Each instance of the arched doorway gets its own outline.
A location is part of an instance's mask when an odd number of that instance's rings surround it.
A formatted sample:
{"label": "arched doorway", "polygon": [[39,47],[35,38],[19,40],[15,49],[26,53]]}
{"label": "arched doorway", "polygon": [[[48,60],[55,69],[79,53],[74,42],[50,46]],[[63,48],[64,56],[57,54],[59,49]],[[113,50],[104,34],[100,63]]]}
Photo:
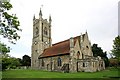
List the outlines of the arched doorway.
{"label": "arched doorway", "polygon": [[77,55],[77,60],[76,67],[77,73],[79,70],[78,60],[80,59],[80,52],[78,50]]}

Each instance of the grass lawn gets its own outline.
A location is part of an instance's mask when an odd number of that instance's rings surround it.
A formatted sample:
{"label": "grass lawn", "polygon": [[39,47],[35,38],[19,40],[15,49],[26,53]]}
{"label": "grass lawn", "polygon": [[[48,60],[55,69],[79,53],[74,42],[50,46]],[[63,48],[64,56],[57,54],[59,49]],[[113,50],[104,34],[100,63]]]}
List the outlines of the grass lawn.
{"label": "grass lawn", "polygon": [[71,73],[66,73],[56,72],[52,72],[37,70],[11,70],[3,71],[2,74],[2,78],[103,78],[114,77],[118,77],[119,75],[118,74],[118,70],[116,69],[107,69],[103,71],[90,73],[91,72],[85,72]]}

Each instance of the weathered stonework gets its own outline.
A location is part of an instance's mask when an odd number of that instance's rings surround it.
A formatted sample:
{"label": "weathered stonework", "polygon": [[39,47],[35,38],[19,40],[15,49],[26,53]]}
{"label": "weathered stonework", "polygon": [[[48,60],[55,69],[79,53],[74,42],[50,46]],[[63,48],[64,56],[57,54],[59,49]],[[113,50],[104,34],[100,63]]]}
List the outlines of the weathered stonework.
{"label": "weathered stonework", "polygon": [[81,35],[76,37],[72,37],[69,39],[52,45],[51,42],[52,42],[51,35],[51,22],[52,20],[50,16],[48,22],[47,19],[43,19],[42,16],[42,12],[40,9],[39,18],[40,19],[36,19],[34,15],[33,22],[33,33],[32,46],[32,50],[31,59],[32,57],[31,63],[31,67],[34,69],[39,69],[51,71],[69,72],[94,72],[102,70],[106,69],[105,68],[105,64],[102,58],[100,57],[93,57],[93,55],[91,47],[91,42],[89,40],[87,31],[85,34],[81,34]]}

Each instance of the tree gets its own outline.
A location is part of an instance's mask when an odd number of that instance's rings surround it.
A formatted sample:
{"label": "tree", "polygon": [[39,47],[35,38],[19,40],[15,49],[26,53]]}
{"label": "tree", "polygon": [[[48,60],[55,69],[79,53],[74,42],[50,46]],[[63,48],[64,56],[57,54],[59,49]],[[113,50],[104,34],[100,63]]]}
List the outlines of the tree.
{"label": "tree", "polygon": [[113,41],[113,49],[111,50],[113,55],[114,55],[117,60],[118,58],[119,63],[120,61],[120,36],[118,36],[114,38],[116,39],[114,40]]}
{"label": "tree", "polygon": [[10,57],[6,57],[2,59],[2,70],[9,69],[14,69],[20,66],[20,63],[18,58]]}
{"label": "tree", "polygon": [[98,44],[93,44],[92,47],[93,56],[95,57],[99,56],[104,60],[106,68],[107,67],[109,66],[109,61],[107,55],[107,53],[106,52],[102,52],[104,51],[100,48],[102,47],[98,47]]}
{"label": "tree", "polygon": [[[3,61],[3,59],[8,57],[10,56],[6,53],[10,52],[10,48],[8,47],[4,44],[0,42],[0,69],[5,68],[6,68],[6,65],[8,64],[4,63],[6,61]],[[2,66],[3,64],[3,68]]]}
{"label": "tree", "polygon": [[2,61],[2,70],[3,70],[7,69],[10,64],[9,58],[3,58]]}
{"label": "tree", "polygon": [[[9,41],[10,42],[14,44],[16,43],[14,42],[20,39],[20,36],[18,35],[18,31],[21,31],[20,27],[19,29],[20,23],[17,17],[16,18],[16,14],[9,14],[9,12],[8,11],[13,7],[12,4],[11,4],[8,2],[3,2],[4,0],[1,1],[1,0],[0,1],[0,36],[4,37],[2,38],[7,38]],[[0,42],[0,54],[1,52],[0,57],[2,54],[3,59],[2,57],[2,65],[3,67],[1,68],[5,69],[9,66],[7,65],[10,65],[13,61],[18,61],[14,59],[9,57],[10,56],[6,53],[10,52],[10,47],[8,47],[4,44]],[[12,62],[10,62],[11,60]],[[17,62],[16,63],[17,65]]]}
{"label": "tree", "polygon": [[3,43],[0,42],[0,52],[4,57],[6,54],[6,53],[10,52],[10,47],[8,47]]}
{"label": "tree", "polygon": [[17,17],[16,18],[16,14],[14,14],[10,15],[8,12],[12,7],[12,5],[8,2],[1,2],[0,0],[0,35],[1,35],[5,38],[7,38],[10,42],[15,44],[15,40],[16,42],[19,38],[20,40],[20,37],[17,32],[17,31],[21,31],[20,27],[19,29],[20,23]]}
{"label": "tree", "polygon": [[31,64],[31,59],[28,55],[24,55],[22,58],[23,67],[24,66],[30,66]]}
{"label": "tree", "polygon": [[9,58],[10,63],[12,63],[7,67],[14,69],[18,67],[19,65],[20,67],[20,63],[18,58],[10,57],[12,58]]}
{"label": "tree", "polygon": [[20,66],[22,66],[23,62],[22,64],[22,59],[21,58],[17,58],[20,63],[19,67]]}
{"label": "tree", "polygon": [[113,66],[116,67],[117,67],[117,66],[119,63],[117,59],[115,58],[111,58],[109,59],[110,65],[112,68]]}
{"label": "tree", "polygon": [[[7,61],[6,59],[4,59],[2,58],[5,58],[9,56],[9,55],[5,53],[11,52],[10,51],[9,47],[8,47],[4,44],[0,42],[0,69],[4,70],[5,68],[6,70],[6,66],[9,64],[7,62],[6,64]],[[3,60],[6,60],[5,61]]]}
{"label": "tree", "polygon": [[[17,17],[15,17],[17,16],[12,14],[11,16],[8,12],[12,7],[12,5],[8,2],[4,2],[0,1],[0,36],[4,36],[3,37],[8,39],[11,43],[16,43],[12,40],[16,40],[17,41],[20,37],[17,32],[17,31],[21,31],[20,27],[19,29],[20,24]],[[11,52],[10,51],[10,47],[8,47],[3,43],[0,42],[0,52],[3,58],[4,55],[4,57],[9,55],[5,53]]]}

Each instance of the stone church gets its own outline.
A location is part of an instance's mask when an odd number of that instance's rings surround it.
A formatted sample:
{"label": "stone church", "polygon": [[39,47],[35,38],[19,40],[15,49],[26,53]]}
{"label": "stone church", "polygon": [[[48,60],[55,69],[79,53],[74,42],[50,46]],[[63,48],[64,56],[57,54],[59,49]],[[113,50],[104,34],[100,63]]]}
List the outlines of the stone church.
{"label": "stone church", "polygon": [[68,72],[94,72],[99,71],[105,69],[105,64],[102,58],[100,57],[93,57],[93,55],[91,47],[91,42],[89,41],[88,34],[86,31],[85,34],[79,34],[81,35],[74,37],[70,37],[72,38],[53,44],[52,45],[51,30],[51,24],[52,20],[50,15],[48,20],[43,18],[41,8],[39,14],[39,19],[36,19],[34,14],[33,21],[33,31],[32,48],[31,61],[31,65],[32,69],[38,69],[51,71]]}

